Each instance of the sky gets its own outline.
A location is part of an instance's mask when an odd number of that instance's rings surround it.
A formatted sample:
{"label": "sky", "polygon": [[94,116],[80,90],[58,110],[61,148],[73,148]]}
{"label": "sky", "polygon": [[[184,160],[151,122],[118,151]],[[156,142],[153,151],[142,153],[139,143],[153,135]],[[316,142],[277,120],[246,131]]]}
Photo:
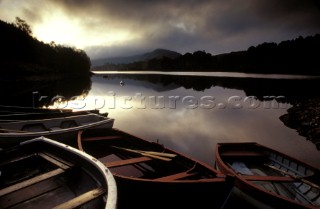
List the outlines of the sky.
{"label": "sky", "polygon": [[16,17],[20,17],[30,25],[34,35],[38,40],[48,43],[52,41],[56,43],[74,47],[85,50],[91,59],[134,55],[147,52],[159,48],[169,49],[183,54],[189,52],[204,50],[214,55],[247,49],[251,46],[255,46],[264,42],[274,42],[278,43],[284,40],[291,40],[301,36],[303,37],[320,33],[320,4],[318,0],[44,0],[0,0],[0,19],[10,23],[14,22]]}

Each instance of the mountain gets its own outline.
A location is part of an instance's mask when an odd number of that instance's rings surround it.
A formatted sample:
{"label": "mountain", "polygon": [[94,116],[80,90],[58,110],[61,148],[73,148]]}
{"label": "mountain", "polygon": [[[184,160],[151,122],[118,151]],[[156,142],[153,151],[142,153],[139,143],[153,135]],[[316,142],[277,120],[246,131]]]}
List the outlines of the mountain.
{"label": "mountain", "polygon": [[126,64],[140,61],[144,61],[154,59],[160,59],[164,57],[172,58],[173,59],[181,56],[181,54],[170,50],[164,49],[156,49],[156,50],[146,53],[132,56],[122,57],[105,58],[101,59],[92,60],[92,67],[99,66],[106,64],[106,63],[111,64]]}

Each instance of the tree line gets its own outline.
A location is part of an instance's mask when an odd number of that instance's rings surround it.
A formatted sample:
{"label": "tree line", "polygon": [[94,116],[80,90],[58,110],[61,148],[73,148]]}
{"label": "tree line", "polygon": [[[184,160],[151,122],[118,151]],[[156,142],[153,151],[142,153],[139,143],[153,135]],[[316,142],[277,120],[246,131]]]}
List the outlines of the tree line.
{"label": "tree line", "polygon": [[93,70],[141,70],[178,71],[208,71],[231,72],[258,73],[300,74],[315,75],[320,75],[320,66],[319,62],[320,58],[320,34],[315,34],[317,35],[304,37],[301,36],[292,40],[283,41],[278,44],[276,43],[263,43],[256,46],[252,46],[244,51],[239,51],[223,54],[213,55],[204,51],[196,51],[193,53],[187,53],[175,59],[165,57],[158,59],[154,59],[126,64],[114,64],[106,63],[105,65],[94,68]]}
{"label": "tree line", "polygon": [[67,77],[71,75],[88,75],[90,72],[91,63],[90,59],[84,51],[76,48],[60,45],[53,42],[48,44],[38,40],[33,36],[30,27],[25,21],[18,17],[17,17],[14,23],[8,23],[0,20],[0,44],[1,48],[0,53],[0,69],[1,77],[5,78],[33,76],[38,76]]}

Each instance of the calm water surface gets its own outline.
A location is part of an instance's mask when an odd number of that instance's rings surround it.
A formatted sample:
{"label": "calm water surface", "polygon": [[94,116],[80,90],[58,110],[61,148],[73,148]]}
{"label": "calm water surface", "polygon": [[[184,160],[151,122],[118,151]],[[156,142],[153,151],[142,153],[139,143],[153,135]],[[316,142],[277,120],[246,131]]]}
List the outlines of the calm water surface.
{"label": "calm water surface", "polygon": [[[151,74],[147,75],[127,74],[118,74],[113,72],[109,74],[98,74],[93,76],[91,89],[81,102],[72,105],[82,107],[85,103],[85,108],[90,109],[96,108],[109,113],[109,116],[115,119],[114,127],[138,136],[150,141],[157,141],[165,146],[191,156],[214,167],[214,154],[216,144],[220,142],[257,142],[288,154],[314,166],[320,168],[319,151],[313,143],[302,136],[295,130],[288,127],[278,118],[285,114],[295,101],[300,101],[319,96],[313,94],[317,81],[305,80],[309,77],[297,77],[283,76],[283,80],[269,77],[264,78],[251,76],[248,78],[243,75],[239,76],[181,75],[167,75]],[[235,208],[255,208],[238,199],[232,193],[224,209]]]}
{"label": "calm water surface", "polygon": [[105,75],[106,74],[132,74],[130,75],[145,74],[166,75],[178,75],[182,76],[186,75],[193,76],[200,76],[221,77],[236,77],[249,78],[247,77],[256,78],[263,78],[282,79],[300,79],[313,78],[316,76],[298,75],[293,75],[273,74],[256,74],[252,73],[248,74],[249,73],[228,72],[173,72],[153,71],[147,71],[149,72],[143,71],[94,71],[95,74]]}
{"label": "calm water surface", "polygon": [[[62,95],[68,102],[68,107],[81,110],[86,109],[98,109],[102,112],[108,112],[110,117],[115,119],[114,127],[150,141],[157,141],[165,146],[190,156],[213,166],[215,161],[214,156],[216,144],[220,142],[257,142],[293,156],[320,169],[319,153],[315,143],[300,135],[297,130],[287,127],[279,118],[287,114],[292,115],[291,107],[300,104],[305,104],[306,111],[301,110],[302,114],[308,116],[306,121],[311,122],[319,130],[320,119],[319,91],[320,79],[308,76],[274,75],[261,75],[237,73],[169,73],[153,72],[148,74],[144,72],[126,73],[111,72],[107,74],[101,72],[91,77],[76,77],[63,81],[1,82],[0,89],[1,103],[7,105],[31,106],[36,102],[40,102],[40,98],[47,98],[46,104],[58,95]],[[244,204],[243,200],[236,199],[232,194],[224,209],[237,208],[255,208]],[[83,95],[74,101],[70,99],[77,95]]]}
{"label": "calm water surface", "polygon": [[[305,95],[305,92],[290,92],[293,87],[279,88],[273,79],[261,80],[257,79],[245,80],[234,80],[215,78],[173,75],[168,77],[163,75],[146,75],[142,76],[132,75],[102,74],[92,76],[92,87],[84,100],[87,109],[98,108],[103,112],[109,112],[109,116],[115,119],[114,127],[151,141],[158,141],[168,147],[191,156],[213,166],[214,162],[214,150],[217,143],[222,142],[257,142],[286,153],[319,168],[320,168],[319,153],[314,144],[298,134],[296,130],[289,128],[278,118],[287,113],[287,109],[293,106],[287,101],[292,99],[292,95],[298,98],[297,94]],[[265,99],[274,95],[277,99]],[[262,87],[258,84],[263,83]],[[260,91],[261,93],[253,94]]]}

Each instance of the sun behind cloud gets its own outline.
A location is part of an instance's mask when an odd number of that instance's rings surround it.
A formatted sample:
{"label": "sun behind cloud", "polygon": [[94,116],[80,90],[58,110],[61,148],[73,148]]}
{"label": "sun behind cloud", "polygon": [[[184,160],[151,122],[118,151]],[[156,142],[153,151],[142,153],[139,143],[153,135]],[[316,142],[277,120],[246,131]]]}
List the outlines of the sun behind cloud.
{"label": "sun behind cloud", "polygon": [[81,49],[91,46],[110,46],[135,38],[133,34],[129,31],[113,28],[112,27],[108,28],[108,31],[103,27],[93,30],[86,24],[83,24],[83,19],[79,18],[71,17],[60,11],[59,12],[55,11],[54,13],[44,15],[41,22],[34,24],[33,29],[33,34],[40,40],[48,43],[52,41],[58,44],[62,44],[71,45]]}
{"label": "sun behind cloud", "polygon": [[47,1],[43,1],[40,3],[35,0],[31,0],[28,2],[20,0],[4,0],[0,2],[0,18],[5,21],[9,22],[13,22],[16,16],[24,20],[31,26],[32,32],[35,38],[46,43],[54,42],[57,44],[65,45],[83,49],[94,46],[99,47],[111,47],[117,45],[123,45],[130,41],[139,39],[141,35],[135,31],[133,31],[129,28],[117,23],[109,18],[104,18],[91,11],[85,12],[80,15],[64,8],[58,5],[54,2]]}
{"label": "sun behind cloud", "polygon": [[40,40],[45,42],[49,42],[53,41],[59,44],[68,44],[72,43],[76,41],[77,42],[81,45],[85,44],[84,43],[80,44],[82,42],[81,40],[77,40],[81,29],[78,24],[76,20],[72,20],[65,16],[63,13],[59,12],[59,13],[56,12],[44,17],[42,22],[34,25],[33,28],[33,32],[34,36],[38,38]]}

